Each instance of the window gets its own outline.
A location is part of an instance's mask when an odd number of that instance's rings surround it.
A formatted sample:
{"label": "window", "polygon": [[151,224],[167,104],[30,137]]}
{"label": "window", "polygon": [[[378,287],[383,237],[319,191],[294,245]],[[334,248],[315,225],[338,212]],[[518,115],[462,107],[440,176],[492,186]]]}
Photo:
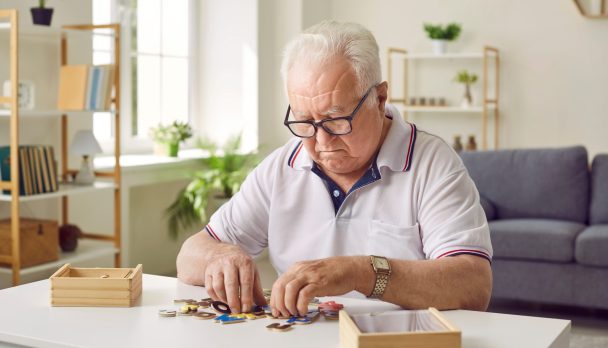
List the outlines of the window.
{"label": "window", "polygon": [[[122,17],[122,76],[122,96],[121,125],[125,139],[124,143],[128,150],[145,142],[150,128],[160,123],[167,124],[175,120],[189,122],[191,59],[190,51],[191,33],[190,13],[193,7],[191,0],[93,0],[93,20],[95,24],[113,22],[109,19]],[[101,140],[110,140],[113,136],[113,116],[108,113],[95,113],[94,118],[95,135]],[[94,40],[94,64],[107,64],[111,56],[111,39],[95,35]]]}
{"label": "window", "polygon": [[[106,29],[95,29],[93,37],[93,64],[97,65],[114,64],[114,55],[113,38],[107,34],[112,32]],[[112,139],[114,135],[114,118],[112,113],[106,112],[97,112],[93,114],[93,128],[96,138],[102,141],[108,141]],[[92,4],[93,12],[92,24],[103,24],[112,23],[114,17],[112,13],[116,7],[111,5],[115,0],[93,0]]]}

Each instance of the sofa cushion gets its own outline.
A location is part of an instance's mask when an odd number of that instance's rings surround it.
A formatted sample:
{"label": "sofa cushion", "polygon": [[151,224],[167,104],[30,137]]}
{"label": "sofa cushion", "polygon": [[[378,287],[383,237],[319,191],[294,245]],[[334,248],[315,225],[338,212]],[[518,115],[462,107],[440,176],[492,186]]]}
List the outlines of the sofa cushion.
{"label": "sofa cushion", "polygon": [[586,223],[588,219],[589,205],[589,174],[587,152],[583,146],[556,149],[510,150],[461,152],[461,158],[480,193],[495,205],[497,219],[526,218],[555,219]]}
{"label": "sofa cushion", "polygon": [[608,224],[608,154],[604,154],[602,155],[597,155],[594,159],[592,164],[591,179],[591,193],[590,216],[590,224]]}
{"label": "sofa cushion", "polygon": [[492,202],[486,198],[484,196],[480,195],[480,203],[485,213],[486,217],[488,221],[493,220],[495,219],[496,215],[496,211],[494,206]]}
{"label": "sofa cushion", "polygon": [[576,237],[586,226],[582,224],[568,221],[537,219],[508,219],[506,220],[497,220],[489,222],[494,258],[502,258],[536,260],[559,262],[573,262],[575,241]]}
{"label": "sofa cushion", "polygon": [[576,240],[575,251],[575,259],[581,264],[592,266],[608,266],[608,224],[603,225],[595,225],[589,227],[579,234]]}

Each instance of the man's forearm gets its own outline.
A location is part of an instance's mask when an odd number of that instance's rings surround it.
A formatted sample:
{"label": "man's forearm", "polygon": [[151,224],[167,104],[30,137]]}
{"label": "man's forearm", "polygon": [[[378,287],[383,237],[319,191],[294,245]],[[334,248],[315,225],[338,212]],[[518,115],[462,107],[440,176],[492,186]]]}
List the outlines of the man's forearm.
{"label": "man's forearm", "polygon": [[176,263],[177,271],[177,277],[183,282],[194,285],[204,285],[204,280],[205,270],[209,257],[208,252],[215,246],[220,243],[203,232],[200,232],[188,238],[184,243],[177,257]]}
{"label": "man's forearm", "polygon": [[[489,302],[492,286],[492,279],[491,268],[487,260],[471,255],[461,255],[437,260],[416,260],[412,261],[391,259],[392,274],[382,300],[411,309],[434,307],[441,310],[450,309],[486,310]],[[375,283],[375,274],[370,263],[369,257],[357,257],[360,271],[356,290],[368,296],[372,291]]]}

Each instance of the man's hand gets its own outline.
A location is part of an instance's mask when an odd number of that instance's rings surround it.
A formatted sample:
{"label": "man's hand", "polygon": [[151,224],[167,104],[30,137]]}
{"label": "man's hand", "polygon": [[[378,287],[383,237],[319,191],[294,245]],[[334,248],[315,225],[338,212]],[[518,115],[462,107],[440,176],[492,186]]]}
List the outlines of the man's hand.
{"label": "man's hand", "polygon": [[233,313],[247,312],[253,308],[253,304],[262,305],[266,304],[262,289],[258,271],[251,257],[238,246],[222,243],[217,243],[210,254],[209,261],[205,269],[204,282],[207,291],[209,295],[213,300],[218,300],[227,303],[231,308]]}
{"label": "man's hand", "polygon": [[273,286],[270,304],[274,316],[307,315],[309,301],[316,296],[330,296],[341,295],[356,289],[357,273],[359,258],[355,257],[332,257],[326,259],[298,262],[276,280]]}

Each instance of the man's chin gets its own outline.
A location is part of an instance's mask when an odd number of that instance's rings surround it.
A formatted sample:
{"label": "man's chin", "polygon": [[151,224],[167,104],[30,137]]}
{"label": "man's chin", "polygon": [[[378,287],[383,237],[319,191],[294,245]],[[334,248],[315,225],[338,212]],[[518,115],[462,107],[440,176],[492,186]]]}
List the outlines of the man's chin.
{"label": "man's chin", "polygon": [[322,159],[318,162],[323,168],[325,170],[333,173],[340,174],[348,173],[349,172],[347,163],[344,162],[342,157],[341,159]]}

